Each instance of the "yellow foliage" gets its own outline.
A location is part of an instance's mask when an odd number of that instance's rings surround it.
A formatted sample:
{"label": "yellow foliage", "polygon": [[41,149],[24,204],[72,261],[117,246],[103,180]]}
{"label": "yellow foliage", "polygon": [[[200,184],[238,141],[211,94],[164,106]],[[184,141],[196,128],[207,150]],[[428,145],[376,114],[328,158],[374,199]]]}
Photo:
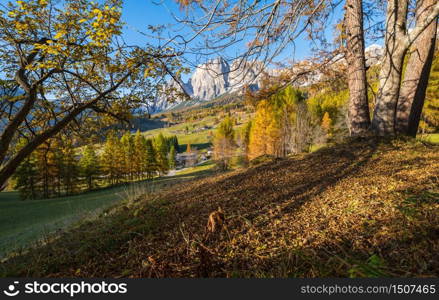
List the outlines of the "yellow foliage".
{"label": "yellow foliage", "polygon": [[262,100],[258,105],[254,121],[249,139],[249,154],[248,152],[249,159],[253,159],[259,156],[266,154],[275,155],[279,147],[281,132],[281,127],[275,115],[275,112],[272,105],[266,100]]}
{"label": "yellow foliage", "polygon": [[322,119],[322,123],[321,125],[323,129],[324,129],[326,133],[329,133],[331,129],[332,125],[332,121],[330,117],[328,112],[325,112],[323,117]]}

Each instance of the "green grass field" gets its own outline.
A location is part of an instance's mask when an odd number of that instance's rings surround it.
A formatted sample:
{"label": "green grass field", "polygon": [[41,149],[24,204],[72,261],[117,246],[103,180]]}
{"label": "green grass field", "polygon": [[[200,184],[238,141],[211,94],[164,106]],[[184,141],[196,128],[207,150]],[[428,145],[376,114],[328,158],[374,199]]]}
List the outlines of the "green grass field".
{"label": "green grass field", "polygon": [[[165,136],[169,136],[176,135],[178,139],[180,146],[180,151],[185,151],[188,143],[199,150],[208,148],[211,144],[211,133],[214,133],[215,129],[213,127],[215,126],[215,122],[213,117],[207,117],[202,120],[175,125],[167,128],[162,128],[151,130],[144,132],[145,137],[149,138],[153,138],[161,133]],[[212,127],[212,129],[198,131],[194,129],[206,126]],[[184,132],[186,127],[188,127],[189,131],[188,133]]]}
{"label": "green grass field", "polygon": [[20,200],[18,192],[0,192],[0,258],[13,250],[27,247],[33,243],[53,235],[55,233],[83,220],[97,217],[103,210],[123,200],[127,200],[131,197],[136,197],[160,188],[174,184],[182,180],[186,180],[209,175],[212,170],[213,163],[205,162],[207,163],[191,168],[177,171],[175,175],[155,179],[153,182],[149,181],[138,182],[123,186],[114,187],[67,197],[37,200]]}
{"label": "green grass field", "polygon": [[[213,136],[215,133],[217,122],[216,118],[212,116],[208,116],[201,120],[185,123],[180,124],[172,126],[165,128],[161,128],[150,130],[143,133],[146,138],[151,138],[155,137],[161,133],[165,136],[171,136],[176,135],[178,139],[180,147],[179,151],[185,151],[188,144],[191,144],[192,150],[194,147],[200,150],[206,149],[212,145]],[[240,124],[235,126],[234,130],[240,130],[246,123],[249,119],[249,115],[245,115]],[[209,129],[203,130],[199,129],[205,126],[211,127]],[[190,130],[186,134],[186,126]]]}
{"label": "green grass field", "polygon": [[24,201],[20,200],[18,192],[4,192],[0,193],[0,209],[2,213],[0,216],[0,255],[10,250],[24,246],[46,235],[84,218],[91,217],[101,209],[108,207],[122,199],[118,194],[123,189],[119,187],[77,195],[69,197],[38,200],[32,200]]}

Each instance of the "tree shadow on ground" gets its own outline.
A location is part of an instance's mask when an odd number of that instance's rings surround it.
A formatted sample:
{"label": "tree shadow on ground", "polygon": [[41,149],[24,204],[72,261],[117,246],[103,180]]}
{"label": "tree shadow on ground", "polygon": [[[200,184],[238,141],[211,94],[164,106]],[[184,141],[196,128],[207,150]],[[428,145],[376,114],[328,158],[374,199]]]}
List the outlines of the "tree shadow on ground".
{"label": "tree shadow on ground", "polygon": [[[423,172],[433,160],[420,159],[414,154],[408,161],[398,157],[388,157],[380,163],[383,153],[376,141],[370,140],[323,149],[309,155],[277,160],[242,171],[236,171],[201,180],[185,183],[153,196],[160,202],[151,206],[148,198],[138,210],[126,209],[118,213],[101,228],[93,229],[93,243],[87,247],[91,234],[70,235],[62,241],[35,253],[41,262],[28,273],[35,276],[87,276],[115,277],[120,276],[147,277],[244,276],[259,277],[274,276],[278,277],[293,276],[346,276],[350,272],[355,276],[361,276],[370,264],[379,264],[375,268],[381,270],[380,261],[373,256],[383,257],[384,261],[395,262],[388,257],[410,257],[418,253],[415,246],[391,247],[406,240],[412,246],[420,239],[419,232],[427,232],[428,237],[437,231],[437,210],[420,209],[425,215],[416,218],[410,215],[410,219],[392,206],[394,193],[402,193],[397,190],[390,190],[383,194],[390,199],[381,199],[366,188],[371,184],[376,188],[382,188],[395,183],[413,180],[414,176],[406,165],[416,164],[418,172],[413,183],[409,182],[402,187],[411,195],[422,193],[426,186],[417,186],[421,182],[438,180],[433,171]],[[206,235],[207,216],[219,206],[225,211],[227,230],[211,238]],[[424,255],[426,259],[437,253],[437,244],[433,240],[432,245],[424,248],[431,252]],[[402,274],[392,269],[384,269],[387,274]],[[381,176],[375,184],[373,175],[375,171]],[[63,258],[57,261],[50,257],[54,253]],[[24,264],[33,256],[19,260]],[[346,199],[345,191],[353,194]],[[430,220],[431,225],[425,226],[425,220]],[[75,274],[79,264],[82,270]],[[74,259],[69,257],[70,253],[75,253]],[[67,244],[68,237],[74,240]],[[47,264],[53,268],[48,272]],[[85,225],[84,231],[91,230]]]}
{"label": "tree shadow on ground", "polygon": [[[275,209],[279,215],[289,214],[298,209],[310,199],[317,196],[344,178],[355,175],[373,156],[378,145],[373,141],[369,143],[360,143],[356,146],[351,146],[323,149],[313,154],[286,159],[278,159],[271,163],[255,167],[245,171],[226,175],[221,179],[192,186],[172,194],[173,202],[175,206],[169,219],[177,229],[182,223],[187,230],[187,234],[195,239],[202,239],[208,214],[221,205],[227,216],[238,217],[252,223],[258,223],[258,226],[264,226],[265,221],[260,219],[262,215],[270,214]],[[170,251],[164,254],[166,250],[158,255],[164,255],[163,260],[178,260],[185,264],[192,265],[198,258],[185,255],[187,249],[181,248],[181,252]],[[189,267],[183,272],[167,266],[160,276],[189,276],[195,271]],[[172,236],[174,246],[185,244],[184,238],[180,232],[175,232]],[[236,221],[229,224],[229,231],[241,231],[242,222]],[[142,272],[139,276],[146,276]]]}

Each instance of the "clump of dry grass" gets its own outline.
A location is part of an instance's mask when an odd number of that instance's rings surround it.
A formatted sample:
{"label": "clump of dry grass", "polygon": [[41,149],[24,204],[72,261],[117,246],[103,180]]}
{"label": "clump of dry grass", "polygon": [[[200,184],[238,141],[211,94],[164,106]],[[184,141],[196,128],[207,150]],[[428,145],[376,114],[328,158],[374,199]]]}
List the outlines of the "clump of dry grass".
{"label": "clump of dry grass", "polygon": [[[341,276],[439,276],[439,262],[437,256],[439,249],[439,152],[437,147],[404,141],[384,142],[369,140],[322,149],[309,155],[277,160],[241,171],[237,171],[179,185],[160,193],[154,193],[128,207],[119,208],[108,216],[81,226],[54,242],[7,261],[0,267],[3,276],[162,277],[285,277],[293,276],[308,277]],[[220,206],[223,210],[227,230],[206,237],[206,222],[209,214]]]}

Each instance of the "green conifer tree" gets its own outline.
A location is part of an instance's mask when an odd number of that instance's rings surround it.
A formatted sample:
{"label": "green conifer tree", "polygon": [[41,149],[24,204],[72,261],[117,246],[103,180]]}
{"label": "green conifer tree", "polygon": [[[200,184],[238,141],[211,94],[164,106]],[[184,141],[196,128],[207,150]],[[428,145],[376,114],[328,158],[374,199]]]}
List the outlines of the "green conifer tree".
{"label": "green conifer tree", "polygon": [[134,152],[135,154],[133,158],[133,165],[134,173],[136,174],[137,178],[137,179],[141,179],[144,172],[144,166],[146,158],[146,141],[143,135],[142,136],[139,130],[138,130],[134,138]]}
{"label": "green conifer tree", "polygon": [[[38,172],[36,164],[36,158],[34,153],[33,153],[21,163],[14,174],[13,179],[15,182],[14,188],[18,190],[20,194],[21,199],[37,199],[36,183],[37,185]],[[26,141],[23,139],[18,142],[17,147],[19,149],[26,145]]]}
{"label": "green conifer tree", "polygon": [[156,139],[155,140],[157,162],[160,174],[166,174],[169,169],[168,152],[168,144],[165,137],[160,133]]}
{"label": "green conifer tree", "polygon": [[123,173],[129,180],[133,180],[134,170],[135,159],[134,157],[135,155],[134,142],[132,135],[128,132],[126,132],[122,137],[120,141],[121,146],[122,146],[124,165],[124,169]]}
{"label": "green conifer tree", "polygon": [[175,169],[176,165],[176,149],[173,143],[171,146],[171,148],[169,154],[169,168],[171,169]]}
{"label": "green conifer tree", "polygon": [[77,190],[77,184],[79,172],[79,167],[72,141],[68,138],[64,138],[62,142],[62,156],[63,164],[61,170],[61,175],[65,192],[68,195],[74,194]]}
{"label": "green conifer tree", "polygon": [[104,174],[108,179],[108,184],[115,184],[118,180],[118,167],[120,163],[116,160],[119,153],[118,154],[117,148],[118,140],[114,132],[108,132],[106,139],[100,159],[100,163]]}
{"label": "green conifer tree", "polygon": [[145,145],[146,151],[145,166],[145,170],[147,174],[147,178],[149,179],[153,178],[156,174],[158,170],[158,166],[156,158],[156,152],[155,150],[151,139],[147,139]]}

